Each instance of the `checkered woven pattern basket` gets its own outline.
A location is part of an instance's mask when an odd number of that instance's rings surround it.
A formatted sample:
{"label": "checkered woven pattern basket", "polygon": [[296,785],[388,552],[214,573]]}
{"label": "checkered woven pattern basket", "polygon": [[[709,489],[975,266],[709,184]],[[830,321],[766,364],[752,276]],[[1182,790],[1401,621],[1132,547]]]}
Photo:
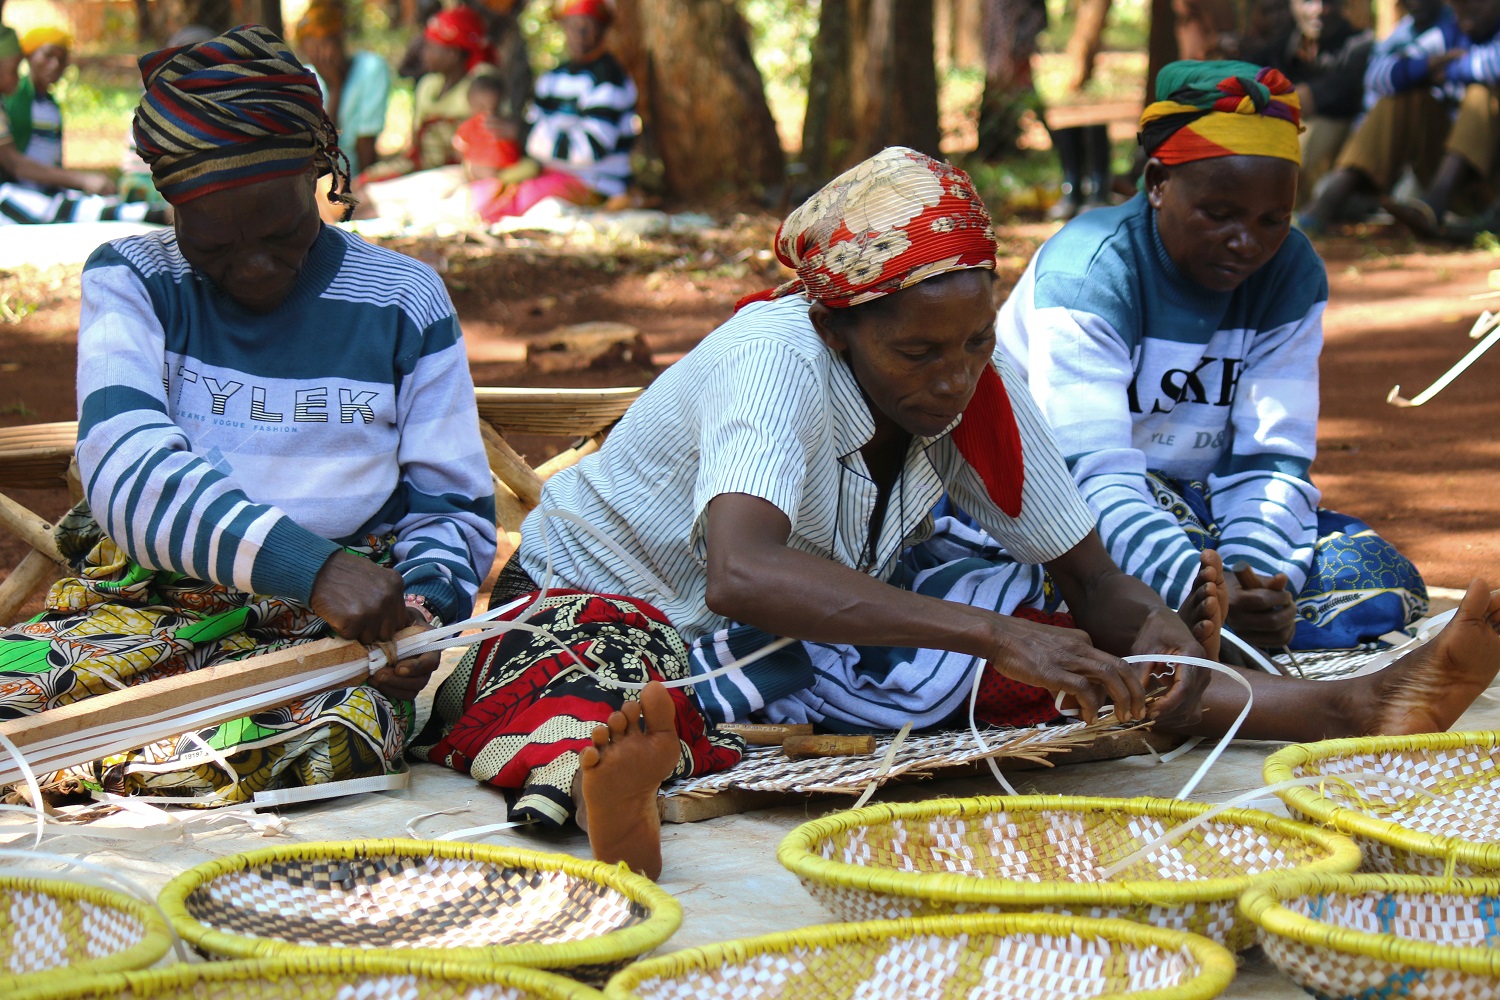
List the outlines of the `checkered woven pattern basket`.
{"label": "checkered woven pattern basket", "polygon": [[568,970],[570,975],[601,979],[618,966],[661,945],[681,923],[681,906],[652,882],[623,868],[556,854],[451,842],[383,840],[289,845],[248,852],[198,866],[171,880],[159,901],[181,936],[205,955],[238,958],[269,957],[295,952],[332,955],[349,948],[437,961],[499,963]]}
{"label": "checkered woven pattern basket", "polygon": [[1493,1000],[1500,995],[1500,879],[1445,879],[1408,875],[1309,875],[1274,881],[1246,893],[1239,906],[1246,917],[1260,926],[1263,951],[1287,975],[1318,997],[1366,1000],[1407,997],[1429,1000]]}
{"label": "checkered woven pattern basket", "polygon": [[[1287,746],[1269,757],[1262,770],[1268,785],[1302,776],[1325,775],[1331,779],[1319,786],[1285,789],[1278,793],[1292,814],[1351,835],[1364,851],[1366,869],[1379,872],[1486,877],[1500,875],[1500,732],[1457,732],[1407,736],[1332,740]],[[1339,782],[1337,775],[1370,771],[1425,790],[1428,795],[1365,777]]]}
{"label": "checkered woven pattern basket", "polygon": [[538,970],[512,966],[486,966],[381,957],[359,952],[347,952],[331,956],[299,954],[267,959],[170,966],[163,969],[86,977],[68,984],[6,996],[8,1000],[307,1000],[599,1000],[599,992],[572,980]]}
{"label": "checkered woven pattern basket", "polygon": [[1268,877],[1298,869],[1334,872],[1353,872],[1360,860],[1357,846],[1346,837],[1254,810],[1228,809],[1106,881],[1102,872],[1160,835],[1209,809],[1208,804],[1149,798],[1123,799],[1049,796],[1021,796],[939,800],[875,806],[833,815],[798,826],[780,845],[777,856],[823,904],[845,919],[864,920],[979,911],[1042,911],[1120,918],[1201,934],[1239,951],[1253,943],[1254,927],[1236,916],[1235,901],[1244,890]]}
{"label": "checkered woven pattern basket", "polygon": [[678,952],[633,964],[612,978],[604,990],[607,1000],[852,1000],[856,998],[920,998],[926,1000],[1070,1000],[1081,998],[1148,1000],[1203,1000],[1220,995],[1235,974],[1232,954],[1202,937],[1121,921],[1041,914],[971,915],[826,925]]}
{"label": "checkered woven pattern basket", "polygon": [[78,975],[147,968],[161,958],[171,947],[171,931],[157,909],[125,894],[86,884],[56,880],[0,875],[0,997],[10,997],[23,987],[77,979]]}

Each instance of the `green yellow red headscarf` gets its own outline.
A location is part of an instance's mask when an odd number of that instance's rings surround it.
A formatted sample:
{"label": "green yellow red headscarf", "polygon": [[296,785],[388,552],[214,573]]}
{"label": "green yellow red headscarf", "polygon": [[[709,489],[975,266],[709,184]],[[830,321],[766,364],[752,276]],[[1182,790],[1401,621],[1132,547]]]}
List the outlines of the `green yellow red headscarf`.
{"label": "green yellow red headscarf", "polygon": [[65,30],[55,27],[48,26],[35,28],[27,32],[20,38],[20,45],[23,54],[29,56],[46,45],[55,44],[67,49],[71,49],[73,42],[73,37]]}
{"label": "green yellow red headscarf", "polygon": [[4,25],[0,25],[0,58],[14,57],[22,54],[19,38],[14,29]]}
{"label": "green yellow red headscarf", "polygon": [[1159,100],[1147,106],[1141,117],[1140,142],[1147,154],[1169,165],[1235,155],[1258,155],[1284,159],[1300,164],[1301,105],[1293,84],[1278,70],[1235,61],[1178,61],[1163,67],[1158,76],[1156,90]]}

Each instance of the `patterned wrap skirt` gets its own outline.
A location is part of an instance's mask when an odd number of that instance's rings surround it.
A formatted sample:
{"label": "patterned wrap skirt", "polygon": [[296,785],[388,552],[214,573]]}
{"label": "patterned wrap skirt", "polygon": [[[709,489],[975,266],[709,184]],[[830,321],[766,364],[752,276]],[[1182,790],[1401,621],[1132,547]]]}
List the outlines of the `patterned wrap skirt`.
{"label": "patterned wrap skirt", "polygon": [[[26,623],[0,630],[0,719],[18,718],[110,691],[332,636],[330,628],[305,605],[287,599],[253,594],[136,564],[104,535],[84,503],[59,521],[56,541],[76,574],[53,585],[42,613]],[[381,775],[402,769],[401,751],[412,723],[412,703],[392,703],[371,686],[357,686],[325,692],[63,772],[62,777],[81,779],[86,786],[114,793],[168,796],[186,805],[222,805],[247,802],[259,791]],[[391,539],[370,539],[368,546],[350,551],[388,562]],[[226,773],[219,759],[225,759],[235,773]]]}
{"label": "patterned wrap skirt", "polygon": [[[437,691],[432,716],[410,750],[414,758],[447,765],[506,792],[512,820],[534,820],[546,829],[562,826],[575,812],[573,794],[581,750],[591,745],[591,732],[637,692],[608,683],[613,680],[637,684],[688,677],[687,650],[679,634],[656,607],[630,598],[563,590],[548,591],[543,599],[535,583],[513,559],[501,572],[490,606],[516,605],[498,620],[514,620],[526,614],[526,623],[546,629],[547,636],[517,629],[473,646]],[[724,770],[741,760],[744,743],[708,724],[689,688],[671,688],[681,753],[673,776],[682,778]]]}

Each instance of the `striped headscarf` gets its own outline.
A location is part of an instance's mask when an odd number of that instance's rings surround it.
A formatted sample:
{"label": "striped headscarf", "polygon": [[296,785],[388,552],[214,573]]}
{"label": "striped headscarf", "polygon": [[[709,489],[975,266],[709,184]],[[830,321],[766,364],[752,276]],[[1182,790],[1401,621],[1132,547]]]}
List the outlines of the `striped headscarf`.
{"label": "striped headscarf", "polygon": [[488,39],[487,26],[482,16],[471,7],[461,5],[440,12],[428,20],[423,34],[426,38],[441,45],[462,50],[467,55],[466,71],[472,70],[480,63],[490,61],[492,57],[492,50]]}
{"label": "striped headscarf", "polygon": [[1301,108],[1294,86],[1279,70],[1233,61],[1178,61],[1161,68],[1157,81],[1158,101],[1147,106],[1142,115],[1139,140],[1146,153],[1169,165],[1232,155],[1259,155],[1285,159],[1300,164]]}
{"label": "striped headscarf", "polygon": [[141,156],[150,165],[156,186],[165,199],[175,205],[218,191],[300,173],[315,164],[319,174],[334,174],[328,200],[350,209],[348,160],[338,148],[336,129],[326,115],[317,81],[279,37],[261,25],[240,27],[203,43],[146,54],[139,60],[145,91],[134,117],[134,137]]}
{"label": "striped headscarf", "polygon": [[[969,269],[995,270],[997,247],[990,215],[968,176],[962,170],[906,147],[889,147],[836,178],[788,216],[777,231],[774,248],[779,261],[796,272],[797,279],[741,300],[739,306],[799,293],[830,308],[847,308],[869,302],[948,272]],[[987,366],[952,438],[967,462],[978,472],[993,500],[1012,518],[1020,515],[1024,473],[1021,439],[1004,384],[992,366]]]}

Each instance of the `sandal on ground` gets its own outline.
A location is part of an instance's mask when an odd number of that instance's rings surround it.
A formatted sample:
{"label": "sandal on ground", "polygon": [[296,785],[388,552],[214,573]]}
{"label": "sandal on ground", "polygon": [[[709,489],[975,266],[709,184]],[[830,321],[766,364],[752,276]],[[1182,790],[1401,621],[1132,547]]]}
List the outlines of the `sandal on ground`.
{"label": "sandal on ground", "polygon": [[1387,198],[1382,200],[1381,205],[1394,218],[1419,238],[1427,240],[1440,241],[1445,239],[1444,228],[1434,209],[1426,202],[1419,199],[1401,200]]}

